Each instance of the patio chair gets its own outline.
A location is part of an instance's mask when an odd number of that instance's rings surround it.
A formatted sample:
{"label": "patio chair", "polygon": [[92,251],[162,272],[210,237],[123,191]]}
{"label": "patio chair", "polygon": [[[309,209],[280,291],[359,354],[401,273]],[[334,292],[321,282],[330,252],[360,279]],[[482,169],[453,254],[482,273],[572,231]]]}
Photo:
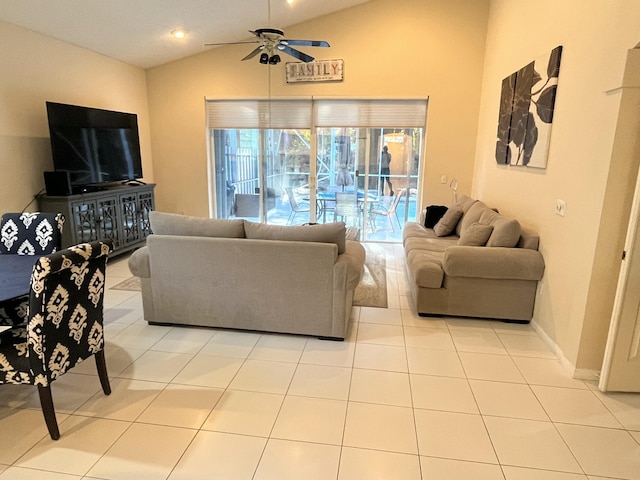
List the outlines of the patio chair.
{"label": "patio chair", "polygon": [[29,299],[28,321],[26,326],[13,328],[2,333],[3,340],[0,346],[0,384],[28,384],[37,386],[44,418],[51,438],[56,441],[60,436],[51,393],[51,383],[85,359],[94,356],[102,389],[107,396],[111,393],[104,355],[103,314],[103,305],[107,256],[112,250],[111,240],[81,244],[39,258],[33,269]]}
{"label": "patio chair", "polygon": [[357,198],[357,194],[354,192],[336,192],[335,211],[335,220],[340,216],[343,221],[349,217],[356,219],[359,219],[359,215]]}
{"label": "patio chair", "polygon": [[389,205],[383,201],[379,203],[370,210],[369,213],[374,232],[377,229],[376,218],[383,216],[387,217],[390,223],[393,232],[395,233],[395,228],[393,219],[394,215],[400,229],[401,229],[401,226],[399,218],[397,214],[397,208],[400,201],[406,194],[406,188],[402,188],[397,193]]}
{"label": "patio chair", "polygon": [[295,198],[292,187],[286,187],[285,190],[286,194],[287,194],[291,209],[287,222],[287,225],[291,224],[295,217],[299,213],[310,213],[310,205],[307,203],[298,204]]}
{"label": "patio chair", "polygon": [[[319,212],[319,216],[322,216],[322,218],[326,218],[326,214],[329,212],[333,212],[334,216],[334,222],[336,218],[335,211],[336,204],[335,200],[325,199],[320,206]],[[329,194],[333,193],[333,194],[344,191],[344,187],[336,185],[329,185],[326,190]]]}

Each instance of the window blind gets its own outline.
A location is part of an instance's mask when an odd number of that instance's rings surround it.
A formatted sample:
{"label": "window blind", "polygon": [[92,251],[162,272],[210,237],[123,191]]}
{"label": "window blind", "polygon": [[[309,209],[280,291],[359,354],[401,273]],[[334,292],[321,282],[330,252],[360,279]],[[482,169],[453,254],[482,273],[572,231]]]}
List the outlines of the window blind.
{"label": "window blind", "polygon": [[396,99],[385,100],[351,99],[315,99],[314,104],[315,127],[341,127],[400,128],[424,128],[426,122],[427,100],[402,100]]}
{"label": "window blind", "polygon": [[312,128],[312,104],[311,99],[271,99],[269,100],[207,100],[206,108],[207,112],[207,128],[212,129],[227,129],[234,128],[243,129],[298,128],[303,129]]}
{"label": "window blind", "polygon": [[318,127],[406,128],[424,128],[426,123],[427,99],[418,100],[414,99],[405,100],[395,99],[388,100],[358,99],[306,99],[223,100],[207,100],[206,108],[207,114],[207,128],[212,129],[245,128],[250,129],[287,128],[307,129],[314,125]]}

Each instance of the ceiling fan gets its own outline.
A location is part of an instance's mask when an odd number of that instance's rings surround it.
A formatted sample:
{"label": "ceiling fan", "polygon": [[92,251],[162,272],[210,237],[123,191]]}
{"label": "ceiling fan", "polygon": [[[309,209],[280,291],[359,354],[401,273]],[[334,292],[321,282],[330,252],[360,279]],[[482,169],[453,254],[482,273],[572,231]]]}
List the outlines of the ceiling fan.
{"label": "ceiling fan", "polygon": [[215,46],[237,44],[257,44],[259,45],[241,60],[248,60],[254,57],[260,53],[259,63],[275,65],[279,63],[281,59],[278,53],[282,52],[306,63],[313,61],[315,58],[291,46],[330,47],[329,42],[318,40],[309,40],[285,39],[283,30],[276,28],[260,28],[253,31],[248,31],[255,36],[255,40],[239,42],[215,43],[205,44],[205,46]]}

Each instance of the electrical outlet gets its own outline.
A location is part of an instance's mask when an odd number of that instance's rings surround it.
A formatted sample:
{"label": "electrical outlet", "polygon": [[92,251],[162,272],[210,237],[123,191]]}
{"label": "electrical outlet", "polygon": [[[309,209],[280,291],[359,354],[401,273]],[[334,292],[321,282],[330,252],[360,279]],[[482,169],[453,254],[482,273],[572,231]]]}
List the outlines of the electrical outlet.
{"label": "electrical outlet", "polygon": [[440,182],[442,184],[446,184],[447,182],[447,175],[441,175]]}
{"label": "electrical outlet", "polygon": [[558,199],[557,198],[555,210],[556,215],[558,215],[564,217],[566,212],[566,203],[564,200]]}

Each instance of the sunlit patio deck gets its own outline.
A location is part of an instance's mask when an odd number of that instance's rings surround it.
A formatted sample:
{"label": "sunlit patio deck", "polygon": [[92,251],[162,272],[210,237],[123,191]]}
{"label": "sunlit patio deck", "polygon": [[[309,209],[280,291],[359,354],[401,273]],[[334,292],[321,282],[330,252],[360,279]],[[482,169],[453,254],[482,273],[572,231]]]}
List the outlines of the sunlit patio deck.
{"label": "sunlit patio deck", "polygon": [[[377,215],[374,222],[372,218],[367,219],[366,228],[363,228],[363,217],[361,213],[358,219],[349,217],[343,219],[348,226],[356,226],[360,228],[360,241],[402,243],[402,230],[406,221],[415,221],[416,215],[416,197],[411,195],[407,204],[406,196],[401,198],[397,207],[397,217],[393,214],[389,217]],[[267,213],[267,223],[275,225],[298,225],[310,222],[310,212],[296,212],[289,222],[292,210],[288,197],[284,194],[275,199],[275,207],[270,209]],[[325,217],[320,211],[317,212],[315,223],[323,223],[323,217],[327,223],[334,221],[334,211],[327,211]],[[384,202],[389,206],[393,197],[378,197],[378,202],[372,203],[370,207],[374,207],[379,202]],[[308,206],[308,196],[300,195],[297,199],[301,206]],[[259,217],[237,216],[232,218],[242,218],[252,221],[259,221]],[[394,222],[393,228],[390,221]]]}

